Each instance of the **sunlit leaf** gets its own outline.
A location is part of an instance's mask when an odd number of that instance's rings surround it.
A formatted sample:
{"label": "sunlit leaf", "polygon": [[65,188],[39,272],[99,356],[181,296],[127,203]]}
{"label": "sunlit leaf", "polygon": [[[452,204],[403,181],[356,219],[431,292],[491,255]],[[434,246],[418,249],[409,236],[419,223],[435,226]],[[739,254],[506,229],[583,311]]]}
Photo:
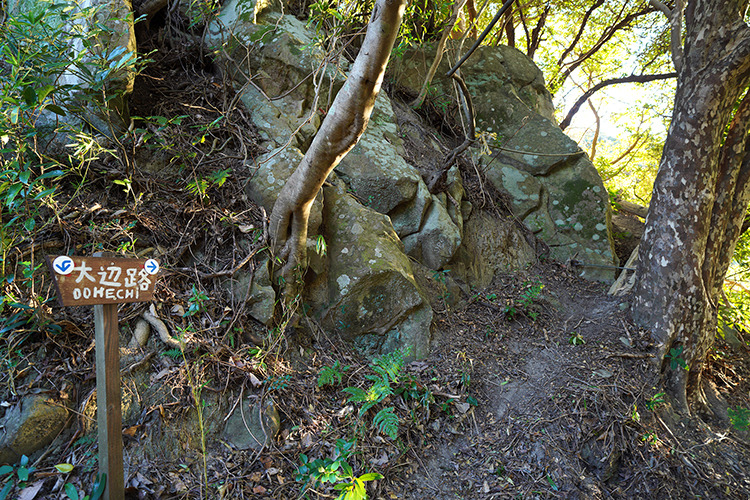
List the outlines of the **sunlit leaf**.
{"label": "sunlit leaf", "polygon": [[74,465],[73,465],[69,463],[62,463],[54,466],[59,472],[64,473],[69,473],[74,469]]}

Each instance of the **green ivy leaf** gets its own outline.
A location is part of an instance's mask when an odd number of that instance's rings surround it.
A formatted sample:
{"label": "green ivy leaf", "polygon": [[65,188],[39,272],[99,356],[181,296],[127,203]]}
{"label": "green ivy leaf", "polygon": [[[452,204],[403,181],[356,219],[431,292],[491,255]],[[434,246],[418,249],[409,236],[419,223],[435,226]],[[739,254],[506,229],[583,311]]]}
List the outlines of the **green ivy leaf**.
{"label": "green ivy leaf", "polygon": [[57,105],[53,104],[49,104],[45,106],[45,110],[46,109],[60,116],[66,116],[66,113],[64,109]]}
{"label": "green ivy leaf", "polygon": [[71,500],[79,500],[79,495],[76,489],[72,484],[68,483],[64,484],[64,489],[67,497]]}
{"label": "green ivy leaf", "polygon": [[27,105],[32,106],[37,102],[37,95],[35,89],[31,85],[27,85],[23,91],[22,96]]}

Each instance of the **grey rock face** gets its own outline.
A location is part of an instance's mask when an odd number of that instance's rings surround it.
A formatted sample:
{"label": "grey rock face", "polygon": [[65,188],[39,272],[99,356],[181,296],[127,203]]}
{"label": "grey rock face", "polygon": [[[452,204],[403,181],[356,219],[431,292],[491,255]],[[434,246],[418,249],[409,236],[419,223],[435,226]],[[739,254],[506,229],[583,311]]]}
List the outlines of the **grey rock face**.
{"label": "grey rock face", "polygon": [[269,445],[280,429],[280,417],[273,400],[267,400],[262,403],[258,402],[249,406],[246,402],[239,403],[227,420],[222,437],[235,448],[239,450],[259,450]]}
{"label": "grey rock face", "polygon": [[399,347],[410,347],[412,356],[423,357],[429,353],[430,329],[432,311],[416,284],[409,259],[404,252],[403,245],[394,231],[387,217],[360,204],[346,192],[344,183],[340,181],[334,186],[324,188],[326,203],[324,214],[325,237],[328,242],[329,266],[327,277],[318,282],[317,306],[324,326],[335,331],[367,352],[374,353],[391,351]]}
{"label": "grey rock face", "polygon": [[[496,188],[510,196],[513,212],[540,238],[550,246],[552,257],[562,260],[575,259],[586,264],[610,266],[617,261],[612,244],[608,196],[596,169],[585,154],[556,124],[550,94],[545,88],[541,72],[528,57],[513,48],[500,47],[482,47],[463,65],[461,70],[475,105],[477,126],[489,151],[475,150],[474,155],[486,177]],[[396,60],[392,71],[399,84],[412,89],[419,89],[432,55],[416,51]],[[613,270],[585,266],[581,274],[588,279],[611,280],[614,274]],[[450,82],[438,79],[433,84],[435,95],[451,95]],[[446,61],[436,74],[449,70]]]}

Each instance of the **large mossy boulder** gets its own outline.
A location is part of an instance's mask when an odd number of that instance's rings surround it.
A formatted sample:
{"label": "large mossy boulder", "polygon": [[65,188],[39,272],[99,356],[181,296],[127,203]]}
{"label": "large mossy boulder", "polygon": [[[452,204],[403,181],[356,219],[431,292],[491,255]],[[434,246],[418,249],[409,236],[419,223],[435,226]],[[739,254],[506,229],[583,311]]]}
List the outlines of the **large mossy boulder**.
{"label": "large mossy boulder", "polygon": [[[350,187],[333,173],[330,180],[334,184],[321,190],[313,206],[308,236],[308,253],[311,257],[311,285],[307,287],[308,301],[313,307],[312,313],[318,316],[326,328],[335,331],[367,353],[388,352],[400,347],[410,347],[413,356],[422,357],[428,355],[432,312],[422,295],[413,277],[409,258],[388,217],[364,205],[350,193]],[[252,200],[265,207],[269,214],[284,183],[302,158],[302,153],[292,146],[272,151],[256,160],[258,171],[248,184],[247,193]],[[320,257],[314,250],[319,235],[327,242],[327,254]],[[252,292],[249,300],[256,300]]]}
{"label": "large mossy boulder", "polygon": [[224,5],[218,19],[209,25],[206,32],[206,42],[223,71],[232,79],[243,103],[250,112],[266,147],[272,148],[290,145],[305,150],[321,122],[320,111],[327,106],[332,80],[337,91],[345,78],[339,69],[325,63],[325,56],[314,42],[314,31],[309,30],[303,22],[292,16],[281,14],[271,9],[263,18],[269,23],[260,22],[256,4],[232,0]]}
{"label": "large mossy boulder", "polygon": [[328,244],[328,270],[311,285],[312,301],[323,326],[327,329],[338,332],[342,338],[350,340],[363,351],[369,353],[388,352],[398,348],[409,348],[413,357],[425,357],[429,352],[432,311],[415,280],[410,260],[388,217],[360,204],[354,197],[347,193],[346,184],[336,179],[333,186],[324,188],[324,236]]}
{"label": "large mossy boulder", "polygon": [[[542,73],[529,58],[514,48],[500,46],[480,48],[461,68],[462,75],[471,93],[476,113],[477,127],[489,145],[489,153],[475,149],[474,155],[486,177],[497,189],[509,195],[514,215],[523,221],[535,234],[549,245],[552,257],[565,261],[571,259],[593,266],[612,266],[616,261],[611,235],[608,195],[594,166],[577,144],[563,133],[555,121],[550,94],[545,88]],[[435,52],[415,50],[394,61],[390,73],[399,85],[415,92],[419,89]],[[591,279],[612,280],[615,271],[606,267],[582,267],[581,276]],[[452,81],[436,78],[431,86],[434,95],[452,95]],[[436,75],[448,72],[448,62],[444,60]]]}
{"label": "large mossy boulder", "polygon": [[363,204],[389,216],[394,229],[404,244],[407,254],[433,270],[442,269],[451,259],[462,242],[460,228],[449,214],[446,198],[432,195],[427,188],[418,169],[405,161],[403,144],[391,100],[382,92],[376,100],[374,112],[367,129],[359,142],[337,167],[336,172],[347,184],[349,188]]}

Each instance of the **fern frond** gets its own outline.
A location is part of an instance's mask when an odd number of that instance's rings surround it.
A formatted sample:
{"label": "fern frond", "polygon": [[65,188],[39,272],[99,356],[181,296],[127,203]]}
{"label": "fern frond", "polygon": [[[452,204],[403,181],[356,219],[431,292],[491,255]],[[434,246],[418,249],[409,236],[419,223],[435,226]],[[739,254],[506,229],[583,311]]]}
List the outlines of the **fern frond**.
{"label": "fern frond", "polygon": [[359,414],[360,417],[365,414],[368,410],[375,406],[378,402],[379,401],[369,401],[364,403],[360,409]]}
{"label": "fern frond", "polygon": [[399,421],[394,412],[394,407],[388,407],[380,410],[373,418],[373,426],[380,432],[395,440],[397,436]]}
{"label": "fern frond", "polygon": [[182,352],[180,349],[174,348],[170,349],[163,352],[163,355],[168,356],[174,359],[176,359],[182,356]]}
{"label": "fern frond", "polygon": [[366,402],[368,399],[367,393],[363,390],[357,387],[347,387],[342,390],[350,395],[348,402]]}
{"label": "fern frond", "polygon": [[319,388],[328,385],[337,385],[342,383],[342,375],[350,366],[342,366],[336,360],[332,366],[324,366],[320,371],[317,383]]}
{"label": "fern frond", "polygon": [[372,365],[373,370],[382,378],[390,383],[395,383],[399,380],[399,375],[404,363],[404,358],[410,351],[410,346],[405,349],[399,349],[374,359]]}
{"label": "fern frond", "polygon": [[368,401],[373,401],[377,403],[383,401],[387,397],[393,394],[393,390],[388,384],[381,382],[373,385],[367,392],[367,397]]}

